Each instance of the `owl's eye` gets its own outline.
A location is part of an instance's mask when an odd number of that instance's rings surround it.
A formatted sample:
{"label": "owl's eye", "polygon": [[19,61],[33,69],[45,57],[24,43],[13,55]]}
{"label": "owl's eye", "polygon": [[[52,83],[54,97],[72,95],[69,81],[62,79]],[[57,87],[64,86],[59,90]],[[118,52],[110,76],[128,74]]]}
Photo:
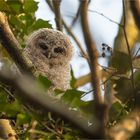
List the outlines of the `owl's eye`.
{"label": "owl's eye", "polygon": [[44,43],[39,43],[39,47],[43,49],[43,50],[47,50],[48,48],[48,46]]}
{"label": "owl's eye", "polygon": [[54,52],[57,53],[63,53],[64,51],[64,49],[60,47],[56,47],[58,48],[54,48]]}

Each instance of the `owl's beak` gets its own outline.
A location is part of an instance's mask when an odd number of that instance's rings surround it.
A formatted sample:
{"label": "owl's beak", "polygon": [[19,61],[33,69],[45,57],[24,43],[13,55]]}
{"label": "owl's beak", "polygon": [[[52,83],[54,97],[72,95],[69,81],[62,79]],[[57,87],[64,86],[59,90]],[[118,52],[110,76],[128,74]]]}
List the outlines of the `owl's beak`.
{"label": "owl's beak", "polygon": [[51,58],[51,54],[49,53],[47,52],[49,51],[45,51],[44,53],[43,51],[43,55],[45,55],[49,60]]}
{"label": "owl's beak", "polygon": [[48,54],[48,58],[50,59],[51,58],[51,54],[49,52]]}

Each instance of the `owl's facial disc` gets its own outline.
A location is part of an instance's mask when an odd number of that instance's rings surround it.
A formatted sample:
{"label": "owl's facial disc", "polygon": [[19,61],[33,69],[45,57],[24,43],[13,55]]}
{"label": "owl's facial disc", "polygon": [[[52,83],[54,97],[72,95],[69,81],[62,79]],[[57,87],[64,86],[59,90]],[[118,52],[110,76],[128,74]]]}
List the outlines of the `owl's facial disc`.
{"label": "owl's facial disc", "polygon": [[43,40],[41,38],[37,43],[38,48],[42,51],[41,52],[46,58],[51,59],[57,59],[55,58],[59,59],[59,57],[64,56],[66,55],[66,51],[65,48],[61,47],[61,44],[57,44],[57,42],[54,47],[54,41],[53,44],[49,42],[49,44]]}
{"label": "owl's facial disc", "polygon": [[50,48],[48,47],[44,44],[43,46],[43,43],[40,47],[42,48],[42,52],[45,57],[49,59],[55,58],[59,58],[59,56],[61,56],[65,54],[65,49],[60,47],[57,47],[53,49],[54,48]]}

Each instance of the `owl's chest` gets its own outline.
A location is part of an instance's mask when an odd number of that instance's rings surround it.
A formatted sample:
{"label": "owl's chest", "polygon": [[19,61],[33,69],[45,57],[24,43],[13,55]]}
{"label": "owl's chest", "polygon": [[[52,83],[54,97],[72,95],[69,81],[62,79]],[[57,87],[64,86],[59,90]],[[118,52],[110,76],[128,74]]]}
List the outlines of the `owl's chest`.
{"label": "owl's chest", "polygon": [[70,78],[71,80],[70,73],[70,67],[68,66],[64,66],[62,67],[57,67],[49,68],[47,74],[46,72],[46,77],[47,75],[48,79],[52,81],[55,87],[62,90],[68,90],[66,89],[70,88]]}
{"label": "owl's chest", "polygon": [[65,65],[57,64],[59,65],[49,65],[51,64],[47,61],[40,61],[40,58],[39,60],[37,59],[34,64],[36,67],[38,71],[39,71],[49,79],[53,84],[55,88],[62,90],[64,90],[64,91],[70,88],[70,78],[71,80],[70,71],[70,64],[68,63]]}

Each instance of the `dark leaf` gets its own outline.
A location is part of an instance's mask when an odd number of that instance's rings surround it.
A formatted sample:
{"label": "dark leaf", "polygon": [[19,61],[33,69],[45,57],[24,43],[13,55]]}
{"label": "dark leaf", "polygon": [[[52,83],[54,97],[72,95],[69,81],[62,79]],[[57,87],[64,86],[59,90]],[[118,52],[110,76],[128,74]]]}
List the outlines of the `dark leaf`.
{"label": "dark leaf", "polygon": [[72,90],[67,90],[63,96],[62,97],[63,100],[67,102],[65,103],[69,103],[72,107],[78,107],[83,106],[87,103],[83,101],[82,102],[81,97],[84,93],[83,91],[79,91],[75,89],[70,89]]}
{"label": "dark leaf", "polygon": [[72,88],[75,88],[76,78],[74,77],[74,73],[71,67],[71,79],[70,84]]}
{"label": "dark leaf", "polygon": [[10,12],[11,11],[9,6],[2,0],[0,0],[0,11],[6,12]]}
{"label": "dark leaf", "polygon": [[26,123],[30,123],[31,121],[31,119],[29,115],[27,114],[19,113],[17,116],[16,124],[18,125],[22,125]]}
{"label": "dark leaf", "polygon": [[131,99],[133,95],[134,96],[132,85],[131,81],[129,79],[121,77],[121,78],[117,80],[113,80],[116,81],[114,83],[116,84],[115,88],[114,88],[117,93],[117,94],[114,95],[118,98],[123,102],[124,102],[130,99],[130,97]]}
{"label": "dark leaf", "polygon": [[112,120],[112,122],[116,120],[118,121],[119,120],[127,114],[127,112],[124,107],[123,104],[119,103],[120,102],[115,102],[111,107],[109,113],[109,118],[111,122]]}

